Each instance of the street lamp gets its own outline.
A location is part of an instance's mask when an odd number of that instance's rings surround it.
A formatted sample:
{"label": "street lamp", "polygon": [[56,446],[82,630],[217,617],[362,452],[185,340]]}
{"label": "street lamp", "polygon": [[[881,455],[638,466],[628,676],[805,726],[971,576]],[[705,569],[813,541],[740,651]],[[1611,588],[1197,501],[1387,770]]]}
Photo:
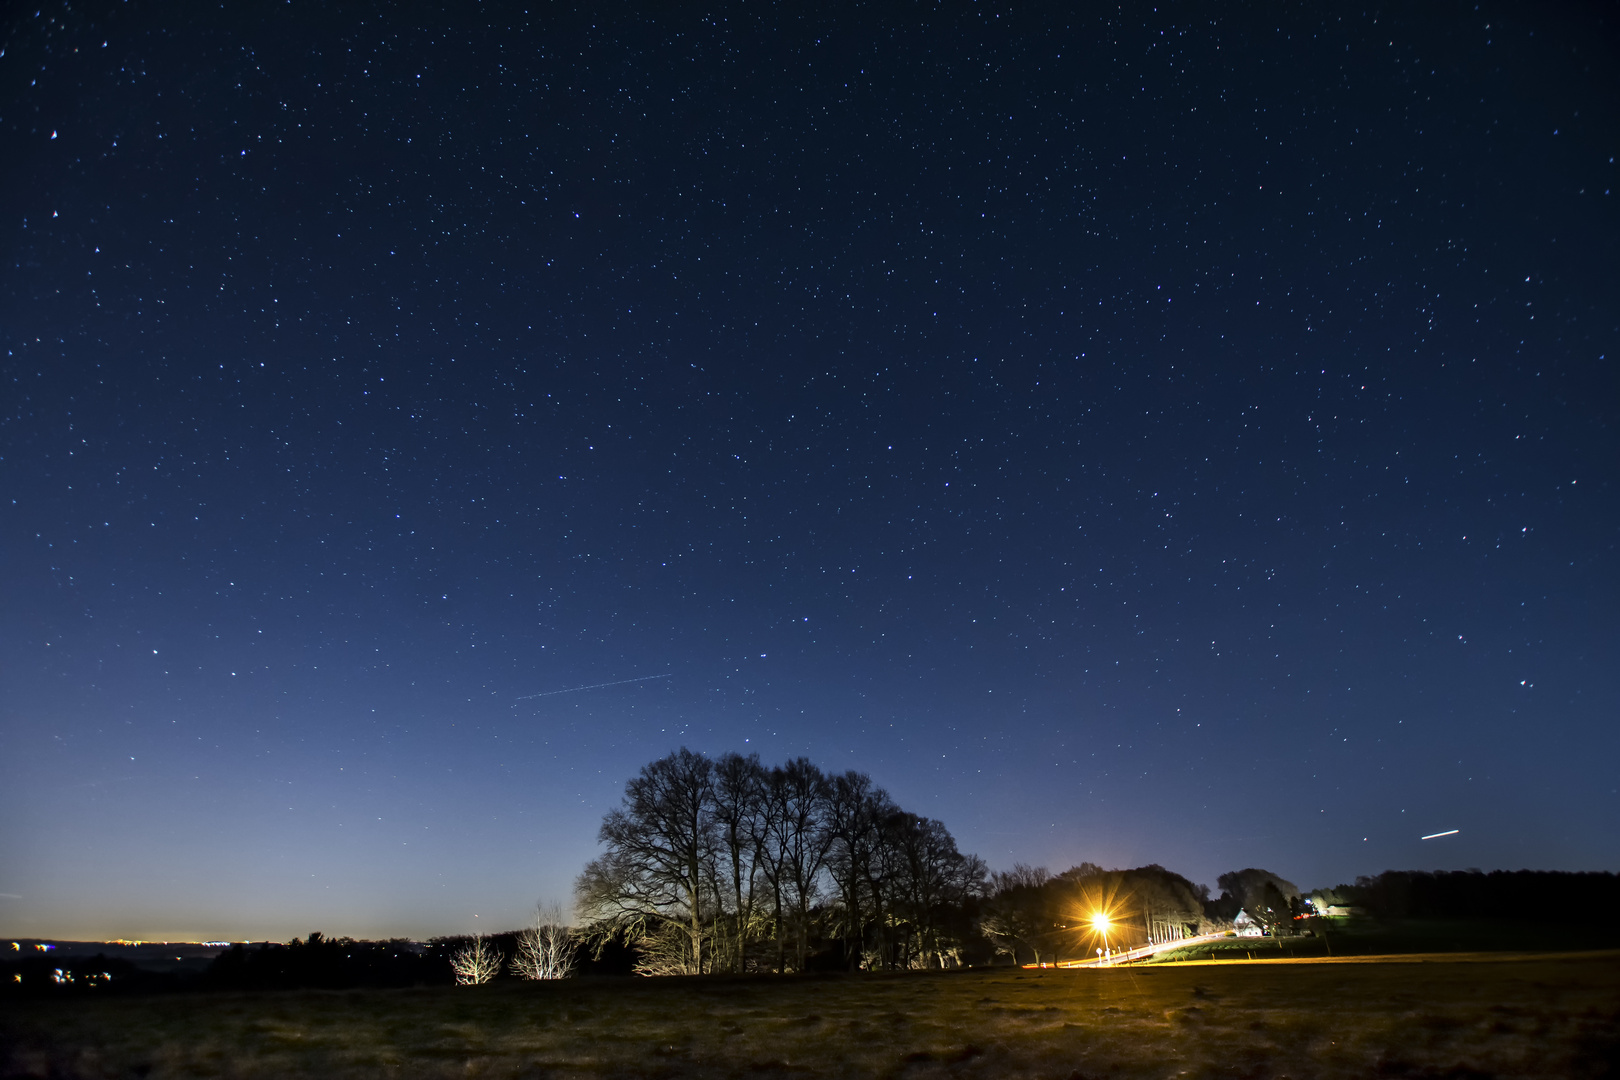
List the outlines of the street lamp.
{"label": "street lamp", "polygon": [[1108,953],[1108,946],[1107,935],[1112,922],[1106,913],[1098,912],[1092,916],[1091,923],[1093,930],[1101,936],[1103,941],[1103,951],[1105,958]]}

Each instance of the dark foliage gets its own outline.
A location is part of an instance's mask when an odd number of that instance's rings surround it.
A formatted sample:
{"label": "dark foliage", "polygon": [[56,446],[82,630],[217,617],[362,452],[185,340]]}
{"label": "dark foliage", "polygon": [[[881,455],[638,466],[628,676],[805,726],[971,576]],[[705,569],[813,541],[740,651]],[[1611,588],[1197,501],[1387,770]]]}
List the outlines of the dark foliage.
{"label": "dark foliage", "polygon": [[1608,872],[1496,871],[1489,873],[1470,871],[1387,871],[1375,877],[1360,877],[1354,886],[1340,886],[1333,891],[1374,917],[1465,920],[1470,919],[1562,924],[1592,923],[1620,905],[1620,877]]}
{"label": "dark foliage", "polygon": [[[377,988],[452,985],[455,980],[449,962],[450,953],[468,939],[450,936],[423,943],[406,940],[368,941],[345,938],[329,939],[318,933],[286,943],[237,944],[215,956],[205,971],[155,971],[119,957],[27,953],[0,965],[0,996],[93,996],[111,993],[152,993],[192,990],[236,991]],[[620,976],[632,974],[638,956],[629,941],[606,941],[598,953],[581,943],[575,969],[581,975]],[[488,940],[508,960],[515,951],[515,934],[493,934]],[[503,966],[500,978],[512,978]]]}
{"label": "dark foliage", "polygon": [[1245,911],[1270,934],[1293,933],[1294,916],[1299,914],[1300,890],[1290,882],[1269,871],[1254,867],[1221,875],[1218,884],[1222,891],[1220,898],[1214,901],[1205,900],[1204,908],[1212,918],[1233,919],[1240,910]]}
{"label": "dark foliage", "polygon": [[328,939],[314,932],[305,940],[296,939],[286,944],[265,944],[253,949],[238,945],[221,953],[208,968],[205,978],[210,987],[221,989],[343,989],[359,987],[398,987],[420,985],[448,985],[455,981],[448,962],[448,950],[435,943],[426,947],[406,940],[362,941],[346,938]]}
{"label": "dark foliage", "polygon": [[1229,923],[1234,920],[1242,909],[1242,899],[1227,892],[1223,892],[1218,896],[1204,901],[1203,907],[1206,918],[1214,923]]}
{"label": "dark foliage", "polygon": [[576,946],[574,971],[577,976],[600,976],[621,977],[634,975],[641,957],[633,942],[623,934],[609,936],[597,941],[580,941]]}

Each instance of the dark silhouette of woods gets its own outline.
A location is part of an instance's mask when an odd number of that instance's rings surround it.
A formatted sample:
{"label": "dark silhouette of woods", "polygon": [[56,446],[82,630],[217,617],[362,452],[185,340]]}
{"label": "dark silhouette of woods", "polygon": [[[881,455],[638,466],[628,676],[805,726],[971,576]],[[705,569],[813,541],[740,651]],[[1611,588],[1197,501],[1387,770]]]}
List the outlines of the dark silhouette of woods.
{"label": "dark silhouette of woods", "polygon": [[904,810],[864,772],[826,773],[803,757],[773,767],[732,752],[714,760],[683,749],[644,766],[627,784],[622,804],[605,815],[598,835],[605,851],[579,875],[574,889],[583,927],[569,927],[557,905],[539,908],[530,926],[503,934],[370,942],[312,934],[290,942],[232,946],[211,957],[205,970],[147,969],[113,949],[143,943],[16,943],[0,961],[0,998],[162,991],[336,989],[482,984],[486,981],[600,975],[929,970],[1007,962],[1051,965],[1231,931],[1241,912],[1274,937],[1308,934],[1333,952],[1397,952],[1440,947],[1591,947],[1593,916],[1620,907],[1620,880],[1614,873],[1389,871],[1302,897],[1297,886],[1271,871],[1252,867],[1219,875],[1220,896],[1159,865],[1113,870],[1086,862],[1058,874],[1021,864],[992,875],[978,857],[962,853],[943,822]]}
{"label": "dark silhouette of woods", "polygon": [[1354,885],[1342,885],[1321,893],[1333,895],[1374,917],[1388,919],[1488,920],[1556,924],[1591,924],[1595,915],[1620,908],[1620,876],[1606,872],[1496,871],[1387,871],[1375,877],[1359,877]]}
{"label": "dark silhouette of woods", "polygon": [[716,761],[683,749],[646,766],[627,785],[623,805],[605,816],[599,836],[607,851],[587,866],[576,883],[576,902],[587,923],[583,933],[596,944],[632,943],[639,954],[638,970],[648,974],[841,969],[937,968],[958,965],[974,940],[972,906],[984,895],[986,872],[982,859],[961,854],[943,823],[902,810],[862,772],[828,776],[805,758],[766,768],[755,755],[726,754]]}
{"label": "dark silhouette of woods", "polygon": [[425,948],[408,941],[358,941],[346,938],[326,938],[318,932],[285,944],[268,943],[252,948],[239,944],[219,954],[211,963],[204,978],[216,988],[260,990],[306,988],[335,989],[447,984],[453,981],[447,953],[431,944]]}
{"label": "dark silhouette of woods", "polygon": [[[513,963],[524,955],[523,931],[510,931],[476,939],[464,936],[440,937],[424,943],[405,940],[372,941],[325,937],[318,932],[286,943],[237,944],[215,956],[199,982],[207,988],[229,990],[336,989],[454,985],[457,981],[452,962],[457,951],[480,939],[495,956],[499,980],[522,977]],[[635,959],[623,946],[604,950],[596,957],[586,945],[570,943],[574,971],[595,975],[629,975]]]}
{"label": "dark silhouette of woods", "polygon": [[[669,857],[679,845],[643,839],[592,864],[601,877],[582,875],[581,888],[610,884],[600,863],[646,850],[664,858],[663,872],[686,893],[662,887],[645,868],[611,899],[620,918],[596,919],[581,934],[567,933],[575,974],[593,976],[700,970],[707,972],[933,968],[1003,962],[1046,964],[1092,958],[1104,942],[1090,920],[1100,912],[1110,917],[1107,945],[1114,951],[1227,930],[1241,909],[1278,937],[1303,933],[1332,940],[1332,954],[1425,951],[1441,948],[1572,948],[1611,943],[1614,935],[1592,917],[1620,906],[1620,878],[1613,873],[1392,871],[1312,893],[1309,906],[1287,880],[1256,867],[1220,875],[1221,896],[1157,865],[1116,871],[1085,863],[1058,874],[1022,865],[987,876],[980,861],[960,854],[943,824],[902,811],[863,773],[828,778],[803,761],[768,771],[751,757],[716,761],[709,779],[690,759],[665,772],[649,765],[657,780],[616,813],[614,837],[643,819],[685,829],[693,819],[663,811],[689,805],[679,785],[698,785],[695,841],[698,873]],[[97,950],[108,943],[70,943],[50,952],[26,946],[0,958],[0,998],[454,985],[452,958],[476,939],[363,941],[314,934],[290,942],[232,946],[214,956],[205,970],[169,970]],[[498,957],[497,980],[545,977],[525,969],[524,934],[553,925],[543,919],[531,928],[477,938]],[[669,916],[633,907],[640,895],[670,900]],[[698,919],[682,903],[698,902]]]}
{"label": "dark silhouette of woods", "polygon": [[[1105,939],[1110,948],[1174,941],[1229,926],[1240,905],[1253,904],[1281,930],[1299,891],[1276,875],[1249,869],[1221,879],[1239,894],[1212,901],[1207,888],[1156,865],[1118,871],[1086,863],[1057,875],[1023,866],[992,876],[978,857],[962,854],[944,823],[904,810],[864,772],[828,775],[804,758],[767,768],[755,755],[726,754],[714,761],[684,748],[646,766],[627,783],[622,805],[606,814],[598,836],[606,849],[577,879],[576,905],[586,924],[579,933],[596,948],[632,949],[640,974],[840,970],[933,969],[992,962],[998,953],[1018,962],[1044,963],[1085,958]],[[1112,922],[1104,939],[1091,920],[1105,912]]]}

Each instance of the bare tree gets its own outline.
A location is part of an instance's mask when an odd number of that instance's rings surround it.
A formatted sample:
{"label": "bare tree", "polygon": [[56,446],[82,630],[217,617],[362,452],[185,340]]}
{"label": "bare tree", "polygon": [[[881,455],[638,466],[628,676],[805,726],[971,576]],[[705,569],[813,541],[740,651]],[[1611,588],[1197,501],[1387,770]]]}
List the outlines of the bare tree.
{"label": "bare tree", "polygon": [[668,955],[671,945],[662,937],[669,926],[679,926],[684,937],[678,966],[684,973],[701,974],[713,968],[705,952],[705,939],[711,934],[716,895],[713,880],[715,841],[711,810],[714,797],[713,764],[706,758],[684,748],[648,765],[627,785],[623,808],[611,811],[605,818],[598,836],[607,849],[602,857],[589,863],[575,885],[578,911],[591,921],[591,935],[600,945],[617,934],[658,937],[660,955]]}
{"label": "bare tree", "polygon": [[1036,964],[1040,964],[1056,927],[1052,899],[1046,887],[1053,878],[1045,867],[1032,867],[1019,862],[1009,871],[992,873],[990,880],[992,896],[985,908],[980,925],[981,932],[993,942],[999,951],[1009,954],[1015,963],[1020,962],[1019,947],[1029,950]]}
{"label": "bare tree", "polygon": [[961,911],[969,899],[982,894],[985,871],[982,859],[961,855],[952,836],[941,821],[901,812],[889,815],[884,831],[888,842],[897,855],[892,907],[903,916],[909,929],[902,966],[916,968],[946,967],[948,951],[944,921],[948,911]]}
{"label": "bare tree", "polygon": [[575,938],[573,930],[566,925],[560,904],[538,906],[533,923],[517,934],[517,950],[510,966],[512,973],[522,978],[533,980],[563,979],[573,975],[575,963]]}
{"label": "bare tree", "polygon": [[715,767],[713,820],[715,824],[722,871],[729,880],[725,881],[732,925],[731,939],[728,943],[732,970],[744,971],[748,939],[756,923],[755,884],[761,870],[761,851],[766,839],[767,827],[765,797],[767,775],[756,753],[745,757],[733,751],[721,756]]}
{"label": "bare tree", "polygon": [[[687,975],[694,971],[692,941],[688,928],[677,922],[665,920],[649,920],[643,931],[635,940],[636,960],[633,969],[636,974],[646,976]],[[713,961],[713,949],[708,955]]]}
{"label": "bare tree", "polygon": [[766,871],[772,887],[778,918],[778,969],[785,969],[785,941],[780,937],[783,911],[789,916],[794,947],[795,971],[805,970],[811,910],[815,905],[832,838],[825,822],[829,786],[823,772],[808,759],[800,757],[770,771],[766,781],[769,830],[766,840]]}
{"label": "bare tree", "polygon": [[488,982],[500,971],[502,957],[499,950],[484,935],[475,935],[470,941],[452,952],[449,959],[458,985],[476,985]]}
{"label": "bare tree", "polygon": [[1133,904],[1139,911],[1147,941],[1161,943],[1182,938],[1197,930],[1204,917],[1201,889],[1185,878],[1156,864],[1129,870],[1126,876],[1133,899]]}
{"label": "bare tree", "polygon": [[882,954],[885,917],[881,871],[877,870],[883,820],[898,809],[884,790],[875,786],[868,774],[851,770],[832,779],[827,810],[827,823],[830,840],[828,867],[836,888],[842,916],[846,954],[852,967],[859,967],[865,958],[866,932],[869,923],[875,928],[877,951]]}
{"label": "bare tree", "polygon": [[1053,877],[1046,867],[1033,867],[1023,863],[1015,863],[1009,871],[997,871],[990,874],[989,882],[992,893],[998,893],[1017,888],[1040,889]]}

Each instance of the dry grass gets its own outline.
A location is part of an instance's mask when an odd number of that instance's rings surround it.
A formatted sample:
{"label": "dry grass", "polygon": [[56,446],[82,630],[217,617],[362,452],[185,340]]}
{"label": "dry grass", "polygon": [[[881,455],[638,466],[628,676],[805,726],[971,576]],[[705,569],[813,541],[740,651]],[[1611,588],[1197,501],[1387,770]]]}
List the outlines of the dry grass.
{"label": "dry grass", "polygon": [[1232,962],[1095,971],[985,970],[946,974],[795,979],[605,980],[421,990],[180,996],[12,1003],[0,1021],[5,1076],[456,1077],[981,1077],[1595,1077],[1611,1075],[1620,1046],[1620,952],[1559,956],[1403,958],[1397,963]]}

